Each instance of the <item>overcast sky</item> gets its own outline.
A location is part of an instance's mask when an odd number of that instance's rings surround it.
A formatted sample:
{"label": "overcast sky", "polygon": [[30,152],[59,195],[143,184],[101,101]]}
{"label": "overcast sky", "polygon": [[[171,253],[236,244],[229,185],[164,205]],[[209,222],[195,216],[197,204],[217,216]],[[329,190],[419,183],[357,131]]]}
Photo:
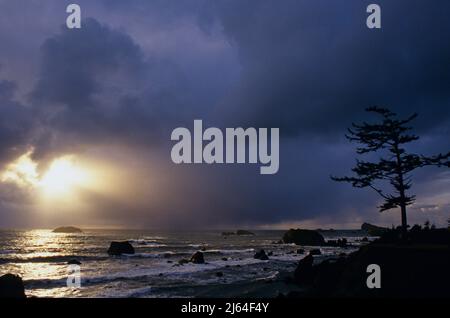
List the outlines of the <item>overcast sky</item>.
{"label": "overcast sky", "polygon": [[[106,182],[113,184],[107,189],[85,189],[77,194],[79,204],[56,203],[42,207],[37,191],[9,182],[0,183],[0,227],[45,227],[64,224],[91,226],[150,227],[168,226],[215,227],[358,227],[364,221],[385,225],[399,224],[399,212],[394,210],[380,214],[376,208],[381,202],[376,193],[333,182],[328,176],[348,174],[355,161],[354,147],[344,139],[345,130],[351,123],[369,119],[363,109],[375,105],[388,107],[402,115],[418,112],[420,117],[413,123],[421,139],[407,150],[428,154],[450,151],[450,22],[450,3],[446,0],[363,1],[295,0],[272,1],[148,0],[121,1],[117,0],[76,1],[82,8],[82,29],[70,30],[65,26],[66,6],[74,1],[48,0],[44,1],[0,0],[0,162],[2,169],[32,148],[32,160],[38,164],[38,173],[43,174],[54,159],[71,153],[95,170],[105,171]],[[280,171],[274,175],[260,175],[258,165],[174,165],[170,157],[172,129],[182,126],[192,128],[194,119],[202,119],[205,127],[280,127]],[[409,209],[410,223],[431,221],[442,227],[450,215],[450,175],[448,169],[426,169],[414,175],[413,193],[417,194],[417,203]],[[366,27],[366,6],[373,2],[380,4],[382,11],[382,30],[371,30]]]}

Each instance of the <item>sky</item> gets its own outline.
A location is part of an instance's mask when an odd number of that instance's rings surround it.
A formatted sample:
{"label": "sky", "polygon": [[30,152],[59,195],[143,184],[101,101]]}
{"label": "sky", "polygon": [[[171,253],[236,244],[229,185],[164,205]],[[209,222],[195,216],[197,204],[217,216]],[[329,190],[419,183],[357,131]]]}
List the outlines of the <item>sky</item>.
{"label": "sky", "polygon": [[[25,177],[16,172],[13,178],[3,178],[0,184],[0,228],[49,227],[68,224],[90,227],[155,228],[227,228],[236,227],[259,228],[317,227],[358,228],[363,221],[389,226],[399,224],[399,210],[378,213],[379,198],[375,192],[331,181],[330,175],[347,175],[355,162],[355,147],[343,137],[351,122],[371,120],[363,109],[375,105],[389,108],[403,116],[418,112],[414,127],[421,138],[407,149],[413,152],[432,154],[450,151],[450,51],[448,15],[450,4],[447,0],[435,0],[431,6],[427,0],[367,1],[289,0],[279,1],[197,0],[175,1],[158,0],[0,1],[0,170],[4,177],[19,162],[28,169]],[[171,159],[171,131],[178,127],[192,128],[194,119],[202,119],[205,127],[276,127],[280,129],[280,169],[276,175],[260,175],[258,165],[244,164],[218,165],[175,165]],[[427,169],[414,173],[413,193],[417,195],[417,202],[408,209],[410,224],[429,221],[443,227],[450,216],[450,174],[448,169]],[[82,29],[68,29],[65,24],[67,4],[80,4],[82,17]],[[366,7],[373,1],[381,6],[382,29],[368,29]],[[64,165],[71,165],[72,181],[70,193],[62,193],[58,172],[64,169]],[[53,190],[53,195],[47,195],[40,183]]]}

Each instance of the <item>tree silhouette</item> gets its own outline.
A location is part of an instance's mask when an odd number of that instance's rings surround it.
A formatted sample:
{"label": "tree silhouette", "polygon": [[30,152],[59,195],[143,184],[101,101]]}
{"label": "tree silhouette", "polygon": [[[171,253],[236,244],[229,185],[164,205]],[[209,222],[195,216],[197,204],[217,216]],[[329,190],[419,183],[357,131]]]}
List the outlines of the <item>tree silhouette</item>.
{"label": "tree silhouette", "polygon": [[[352,128],[349,128],[346,137],[350,142],[356,142],[360,145],[355,152],[360,155],[379,151],[385,155],[376,162],[370,162],[357,159],[356,166],[351,170],[357,175],[352,177],[331,177],[334,181],[351,183],[353,187],[362,188],[368,187],[373,189],[384,199],[384,203],[379,207],[380,212],[400,207],[401,213],[402,231],[404,235],[407,230],[407,222],[406,207],[415,201],[415,195],[406,194],[412,185],[411,172],[416,169],[427,166],[450,167],[450,152],[429,157],[406,152],[404,145],[419,139],[416,135],[408,133],[412,128],[407,125],[417,117],[416,113],[405,119],[399,119],[396,114],[385,108],[372,107],[365,110],[379,115],[383,118],[380,123],[370,124],[365,122],[361,124],[352,124]],[[376,185],[376,181],[383,182],[389,182],[393,189],[392,193],[386,193]]]}

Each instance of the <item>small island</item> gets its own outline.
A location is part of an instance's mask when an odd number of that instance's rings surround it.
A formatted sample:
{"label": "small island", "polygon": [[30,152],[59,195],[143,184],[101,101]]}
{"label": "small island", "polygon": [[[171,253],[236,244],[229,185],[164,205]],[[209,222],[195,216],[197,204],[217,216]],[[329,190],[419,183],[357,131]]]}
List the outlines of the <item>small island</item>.
{"label": "small island", "polygon": [[59,227],[54,229],[52,232],[55,233],[80,233],[84,232],[80,229],[76,227],[70,226],[62,226],[64,227]]}

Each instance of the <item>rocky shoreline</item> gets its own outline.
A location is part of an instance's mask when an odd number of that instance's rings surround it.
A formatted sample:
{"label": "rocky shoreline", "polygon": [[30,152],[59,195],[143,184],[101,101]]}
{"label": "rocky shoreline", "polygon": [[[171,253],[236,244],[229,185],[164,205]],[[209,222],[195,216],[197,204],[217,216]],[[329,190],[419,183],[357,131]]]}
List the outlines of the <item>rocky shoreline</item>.
{"label": "rocky shoreline", "polygon": [[[202,271],[208,270],[218,278],[216,283],[192,286],[198,293],[195,297],[341,297],[449,297],[450,233],[447,229],[433,229],[414,226],[408,233],[408,237],[400,237],[400,231],[393,229],[386,229],[381,237],[368,239],[362,236],[348,243],[343,237],[333,236],[326,240],[318,231],[304,230],[289,230],[282,235],[282,247],[275,242],[262,248],[253,250],[252,254],[245,256],[256,261],[251,261],[246,269],[247,275],[243,275],[244,268],[237,264],[229,257],[214,255],[204,246],[189,255],[177,255],[169,254],[163,258],[174,271],[183,271],[198,268]],[[109,248],[104,250],[105,256],[113,262],[126,260],[139,259],[140,255],[139,245],[136,254],[131,241],[111,241]],[[25,297],[23,282],[20,277],[10,274],[0,277],[0,297],[8,297],[21,298]],[[369,264],[377,264],[382,269],[381,289],[369,289],[366,284],[367,268]],[[286,256],[291,260],[288,267],[280,266],[274,271],[269,268]],[[75,256],[66,263],[81,265],[80,258]],[[231,271],[235,273],[242,279],[234,281],[229,281]],[[218,260],[227,263],[224,267],[213,269]],[[269,273],[256,279],[258,271]]]}

